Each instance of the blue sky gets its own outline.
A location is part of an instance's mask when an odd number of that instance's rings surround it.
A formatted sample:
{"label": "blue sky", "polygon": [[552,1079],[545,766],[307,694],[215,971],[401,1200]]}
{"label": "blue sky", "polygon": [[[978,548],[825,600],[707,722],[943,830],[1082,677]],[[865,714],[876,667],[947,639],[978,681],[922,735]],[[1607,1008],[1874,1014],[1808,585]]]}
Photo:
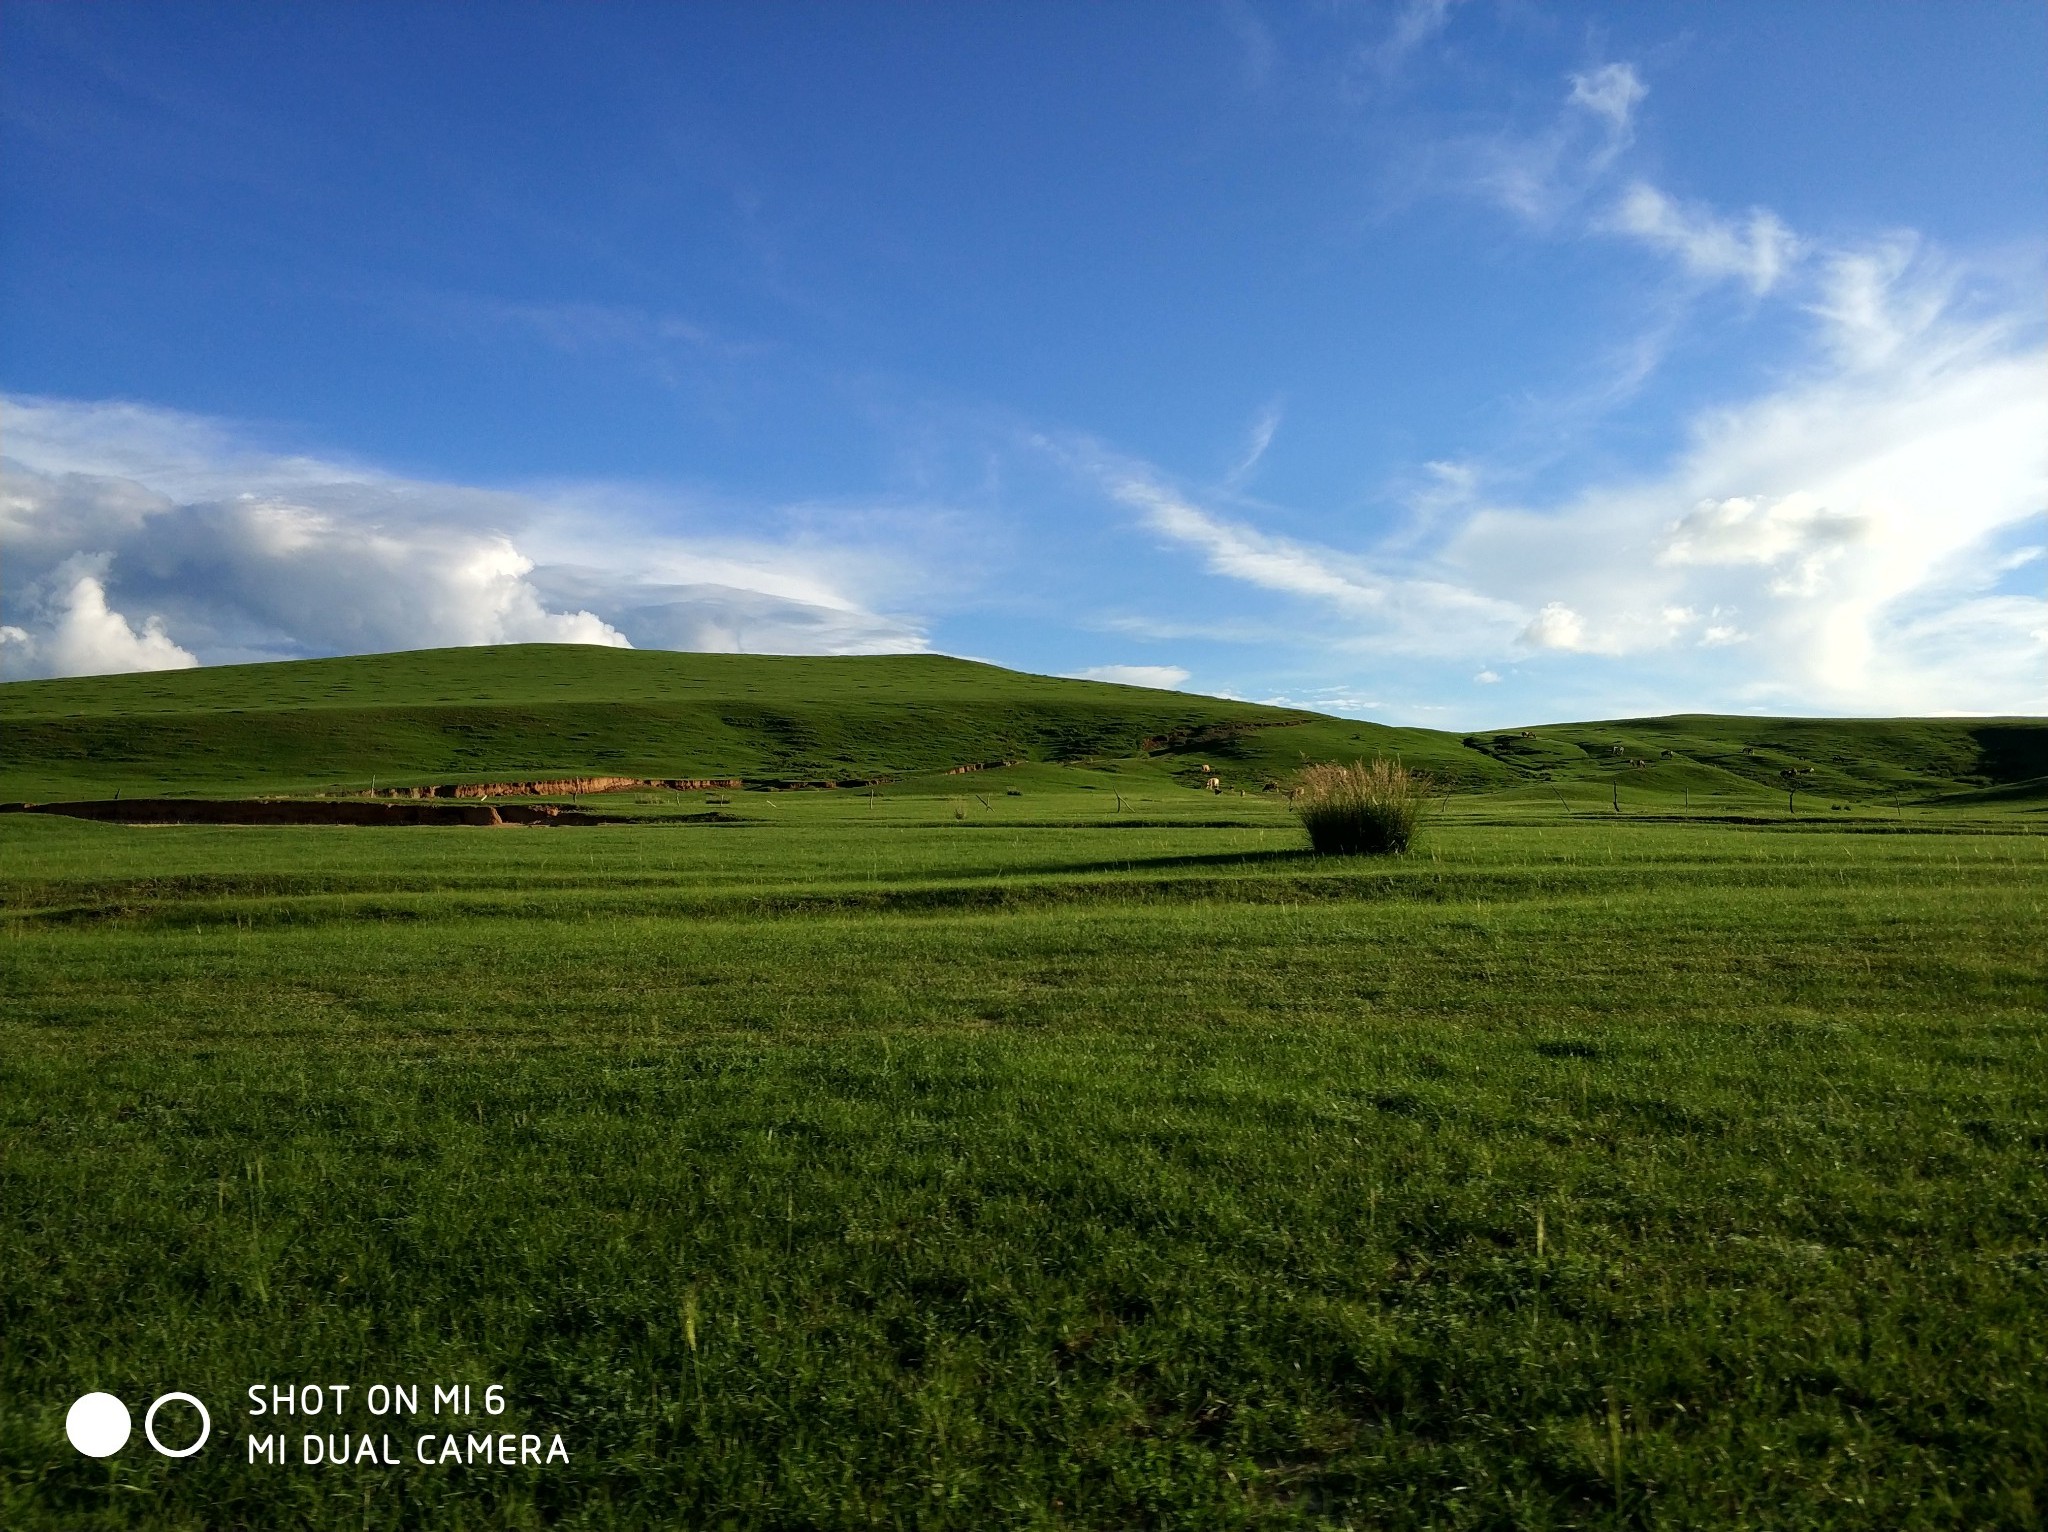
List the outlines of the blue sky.
{"label": "blue sky", "polygon": [[2042,293],[2048,252],[2048,12],[2026,5],[1065,4],[1014,6],[45,3],[0,2],[0,455],[0,666],[26,676],[538,638],[785,653],[937,649],[1049,673],[1094,674],[1453,728],[1682,710],[1865,714],[2048,711],[2048,373]]}

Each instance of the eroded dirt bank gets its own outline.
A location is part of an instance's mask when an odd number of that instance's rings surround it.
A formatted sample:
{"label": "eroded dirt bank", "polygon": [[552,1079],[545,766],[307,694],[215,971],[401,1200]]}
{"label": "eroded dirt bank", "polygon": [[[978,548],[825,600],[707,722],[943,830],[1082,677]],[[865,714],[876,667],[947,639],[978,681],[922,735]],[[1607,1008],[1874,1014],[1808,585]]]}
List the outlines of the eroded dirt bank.
{"label": "eroded dirt bank", "polygon": [[308,800],[238,800],[123,799],[57,803],[0,805],[0,811],[56,814],[94,820],[139,824],[315,825],[454,825],[487,826],[544,824],[583,825],[600,823],[599,818],[547,805],[503,805],[412,802],[391,803]]}
{"label": "eroded dirt bank", "polygon": [[741,778],[695,779],[645,779],[603,776],[514,782],[463,784],[438,784],[383,788],[365,792],[362,796],[378,799],[480,799],[522,796],[555,797],[653,789],[684,791],[743,788]]}

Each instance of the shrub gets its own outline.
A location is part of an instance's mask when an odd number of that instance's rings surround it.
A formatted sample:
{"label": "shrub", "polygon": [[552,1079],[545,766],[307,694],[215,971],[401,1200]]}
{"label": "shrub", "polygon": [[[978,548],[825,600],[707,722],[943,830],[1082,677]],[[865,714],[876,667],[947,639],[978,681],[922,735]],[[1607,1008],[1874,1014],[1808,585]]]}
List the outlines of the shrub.
{"label": "shrub", "polygon": [[1430,780],[1396,762],[1377,759],[1371,761],[1312,765],[1297,773],[1290,788],[1290,800],[1316,851],[1325,855],[1398,854],[1406,850],[1436,791]]}

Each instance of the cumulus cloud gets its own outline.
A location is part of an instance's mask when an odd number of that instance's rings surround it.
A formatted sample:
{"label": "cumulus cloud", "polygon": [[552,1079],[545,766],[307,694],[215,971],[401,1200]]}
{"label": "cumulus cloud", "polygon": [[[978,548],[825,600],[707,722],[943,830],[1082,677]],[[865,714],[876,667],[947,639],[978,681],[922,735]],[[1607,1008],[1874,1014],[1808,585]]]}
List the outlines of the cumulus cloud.
{"label": "cumulus cloud", "polygon": [[1075,678],[1157,689],[1177,689],[1190,679],[1191,672],[1181,667],[1169,665],[1134,665],[1115,664],[1094,667],[1075,673]]}
{"label": "cumulus cloud", "polygon": [[[0,533],[14,550],[9,577],[29,576],[22,586],[32,642],[22,646],[23,668],[46,674],[79,674],[96,651],[66,636],[82,624],[109,634],[125,619],[110,609],[104,619],[85,615],[113,589],[152,612],[139,644],[124,649],[112,638],[103,654],[126,654],[125,670],[194,663],[197,651],[233,658],[531,641],[625,645],[624,636],[589,610],[549,611],[526,578],[535,567],[507,535],[436,508],[424,488],[337,483],[182,502],[155,495],[133,480],[76,472],[48,474],[10,457],[4,464],[7,492]],[[86,597],[74,582],[36,579],[38,556],[65,559],[89,554],[102,572]]]}
{"label": "cumulus cloud", "polygon": [[686,538],[660,529],[643,504],[607,503],[603,488],[520,493],[406,479],[350,463],[261,452],[218,423],[136,405],[9,399],[7,457],[0,460],[0,542],[7,546],[5,675],[44,675],[441,646],[542,642],[803,652],[869,652],[923,648],[916,624],[869,610],[847,583],[877,573],[873,556],[807,539]]}
{"label": "cumulus cloud", "polygon": [[63,562],[45,581],[37,603],[48,619],[42,631],[34,632],[12,624],[0,628],[0,658],[27,671],[68,675],[105,674],[185,668],[198,664],[197,658],[167,636],[161,615],[148,614],[139,633],[128,618],[108,605],[105,585],[96,571],[104,567],[105,558],[74,557]]}
{"label": "cumulus cloud", "polygon": [[1587,647],[1583,620],[1578,614],[1559,602],[1548,602],[1519,634],[1520,641],[1535,648],[1569,651],[1581,650]]}
{"label": "cumulus cloud", "polygon": [[1794,554],[1823,556],[1869,537],[1874,525],[1868,516],[1833,513],[1802,491],[1773,501],[1756,495],[1704,500],[1671,526],[1660,556],[1663,562],[1679,564],[1774,564]]}
{"label": "cumulus cloud", "polygon": [[1658,558],[1664,564],[1763,565],[1779,571],[1767,587],[1772,594],[1813,596],[1823,588],[1830,567],[1857,545],[1883,535],[1881,522],[1871,514],[1833,512],[1803,490],[1771,501],[1757,495],[1702,500],[1693,510],[1672,524]]}

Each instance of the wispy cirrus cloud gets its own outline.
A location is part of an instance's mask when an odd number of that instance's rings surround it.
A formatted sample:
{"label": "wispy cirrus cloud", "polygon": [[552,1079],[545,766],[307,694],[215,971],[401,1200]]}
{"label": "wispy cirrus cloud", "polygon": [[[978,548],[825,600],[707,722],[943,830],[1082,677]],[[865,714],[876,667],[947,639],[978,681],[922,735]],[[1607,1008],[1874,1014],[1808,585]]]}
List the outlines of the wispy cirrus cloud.
{"label": "wispy cirrus cloud", "polygon": [[1212,510],[1169,484],[1151,467],[1111,454],[1090,442],[1066,448],[1067,460],[1095,480],[1113,498],[1138,514],[1142,526],[1171,543],[1198,552],[1207,572],[1287,597],[1304,599],[1340,611],[1359,630],[1402,652],[1441,653],[1458,651],[1475,627],[1490,630],[1503,641],[1519,620],[1516,607],[1425,571],[1379,568],[1371,558],[1265,532],[1239,518]]}
{"label": "wispy cirrus cloud", "polygon": [[1690,278],[1707,284],[1735,280],[1760,297],[1776,288],[1809,249],[1775,212],[1757,206],[1734,218],[1699,202],[1678,198],[1639,175],[1610,195],[1608,190],[1635,141],[1637,114],[1650,89],[1632,63],[1614,62],[1569,76],[1563,98],[1550,124],[1532,133],[1504,133],[1470,146],[1462,184],[1541,228],[1559,226],[1628,239],[1670,257]]}
{"label": "wispy cirrus cloud", "polygon": [[1178,488],[1156,469],[1091,447],[1068,455],[1146,530],[1193,555],[1207,573],[1324,616],[1301,624],[1331,651],[1359,657],[1463,656],[1497,679],[1495,665],[1645,667],[1673,706],[1775,707],[1862,712],[2030,712],[2048,707],[2048,600],[2012,578],[2040,559],[2048,485],[2048,356],[2037,317],[1962,303],[1955,267],[1895,238],[1868,249],[1820,251],[1811,277],[1787,289],[1812,319],[1805,357],[1765,391],[1699,413],[1682,448],[1660,470],[1594,481],[1543,506],[1499,502],[1470,464],[1433,466],[1422,532],[1348,550],[1267,532],[1225,486],[1212,496]]}
{"label": "wispy cirrus cloud", "polygon": [[[2011,587],[2015,540],[2040,537],[2048,453],[2048,358],[2035,305],[1974,290],[1971,272],[1909,232],[1844,243],[1806,237],[1768,207],[1728,213],[1624,172],[1649,88],[1633,64],[1615,62],[1571,76],[1546,126],[1451,144],[1435,161],[1454,188],[1493,200],[1539,234],[1620,239],[1659,258],[1670,275],[1644,331],[1611,354],[1601,382],[1531,409],[1583,424],[1634,395],[1658,369],[1709,289],[1724,285],[1808,316],[1803,348],[1763,390],[1700,412],[1666,467],[1625,479],[1610,473],[1538,506],[1503,503],[1485,485],[1514,479],[1470,460],[1414,491],[1415,525],[1369,550],[1322,553],[1293,546],[1288,586],[1309,599],[1322,582],[1339,582],[1352,612],[1419,577],[1520,608],[1511,645],[1497,645],[1498,626],[1469,625],[1475,659],[1519,654],[1538,663],[1619,664],[1656,652],[1675,700],[1701,685],[1730,700],[1861,710],[2040,708],[2048,699],[2047,608],[2036,590]],[[1192,521],[1151,521],[1206,551],[1210,569],[1260,574],[1240,550],[1262,546],[1256,525],[1237,526],[1230,548]]]}
{"label": "wispy cirrus cloud", "polygon": [[1635,181],[1625,190],[1614,207],[1597,226],[1635,239],[1675,257],[1689,274],[1708,280],[1734,279],[1760,296],[1775,288],[1801,253],[1801,245],[1783,221],[1767,209],[1753,208],[1740,219],[1728,219],[1699,204],[1683,205],[1646,182]]}
{"label": "wispy cirrus cloud", "polygon": [[1647,94],[1647,88],[1632,65],[1625,63],[1610,63],[1589,71],[1571,75],[1568,104],[1588,111],[1608,124],[1615,141],[1623,141],[1632,130],[1635,110]]}
{"label": "wispy cirrus cloud", "polygon": [[[1805,368],[1778,388],[1701,415],[1686,448],[1661,474],[1589,487],[1556,509],[1488,508],[1471,519],[1443,556],[1486,584],[1514,583],[1545,598],[1523,639],[1535,650],[1610,654],[1745,648],[1741,658],[1713,664],[1724,696],[1862,711],[2027,711],[2048,702],[2048,606],[2036,593],[2006,589],[2015,538],[2039,537],[2048,494],[2048,369],[2037,322],[1987,323],[1950,305],[1948,274],[1867,252],[1834,257],[1811,309],[1819,323]],[[1966,661],[1954,637],[1967,631],[1978,638]]]}
{"label": "wispy cirrus cloud", "polygon": [[1562,107],[1544,128],[1534,133],[1505,132],[1463,142],[1450,163],[1462,165],[1453,180],[1475,190],[1535,225],[1549,227],[1584,201],[1634,142],[1636,109],[1648,91],[1632,64],[1612,62],[1569,77],[1569,89]]}
{"label": "wispy cirrus cloud", "polygon": [[1139,512],[1146,526],[1172,540],[1201,550],[1209,571],[1285,594],[1309,597],[1354,610],[1371,610],[1384,604],[1387,584],[1366,566],[1321,549],[1261,532],[1203,509],[1140,469],[1103,462],[1099,469],[1113,497]]}
{"label": "wispy cirrus cloud", "polygon": [[1234,487],[1244,484],[1252,475],[1264,458],[1278,432],[1283,413],[1280,401],[1274,400],[1261,407],[1254,417],[1247,434],[1245,451],[1226,477],[1226,482]]}
{"label": "wispy cirrus cloud", "polygon": [[659,312],[628,305],[582,301],[521,301],[479,296],[443,295],[417,303],[422,310],[441,318],[524,331],[565,352],[641,352],[654,355],[681,351],[729,361],[759,357],[775,349],[765,342],[735,338],[702,321],[672,312]]}
{"label": "wispy cirrus cloud", "polygon": [[1444,32],[1455,9],[1463,0],[1404,0],[1384,37],[1365,51],[1365,62],[1382,79],[1390,77],[1416,52]]}

